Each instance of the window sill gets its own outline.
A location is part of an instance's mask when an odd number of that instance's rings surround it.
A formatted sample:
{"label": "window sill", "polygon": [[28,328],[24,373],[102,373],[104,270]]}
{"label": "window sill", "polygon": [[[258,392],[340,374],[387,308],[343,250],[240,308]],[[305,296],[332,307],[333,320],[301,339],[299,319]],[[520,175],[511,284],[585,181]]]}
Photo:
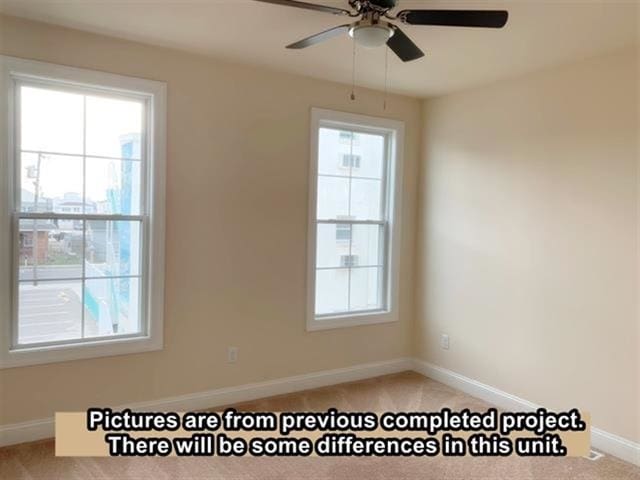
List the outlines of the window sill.
{"label": "window sill", "polygon": [[54,363],[76,360],[130,354],[161,350],[163,346],[162,335],[154,335],[121,339],[101,340],[83,343],[40,347],[12,349],[0,356],[0,369],[20,367],[34,365]]}
{"label": "window sill", "polygon": [[313,331],[352,327],[359,326],[394,322],[398,320],[396,312],[390,311],[381,311],[377,312],[365,312],[357,314],[342,315],[322,317],[312,317],[307,320],[307,331]]}

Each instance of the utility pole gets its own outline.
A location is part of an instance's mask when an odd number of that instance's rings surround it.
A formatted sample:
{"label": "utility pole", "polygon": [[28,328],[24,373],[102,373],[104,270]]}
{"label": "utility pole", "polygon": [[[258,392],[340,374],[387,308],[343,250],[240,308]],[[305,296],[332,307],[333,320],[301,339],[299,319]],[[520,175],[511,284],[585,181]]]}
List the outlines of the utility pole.
{"label": "utility pole", "polygon": [[[38,230],[37,225],[38,220],[34,218],[33,220],[32,241],[32,247],[33,265],[32,269],[33,279],[33,285],[37,287],[38,281],[38,273],[37,273],[39,246]],[[38,210],[40,183],[40,176],[43,153],[38,153],[38,157],[35,178],[34,185],[35,189],[34,196],[34,208],[36,214]]]}

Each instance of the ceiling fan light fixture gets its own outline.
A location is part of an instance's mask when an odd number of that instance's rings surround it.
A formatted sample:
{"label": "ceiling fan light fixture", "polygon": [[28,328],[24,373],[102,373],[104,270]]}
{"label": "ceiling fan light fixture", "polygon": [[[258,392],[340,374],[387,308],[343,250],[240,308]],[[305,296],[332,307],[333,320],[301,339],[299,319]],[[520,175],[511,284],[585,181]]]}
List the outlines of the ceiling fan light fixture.
{"label": "ceiling fan light fixture", "polygon": [[[303,49],[346,33],[355,40],[353,44],[368,48],[376,48],[385,45],[403,62],[409,62],[424,57],[424,53],[403,31],[397,24],[432,26],[498,28],[504,27],[508,21],[509,13],[505,10],[421,9],[409,9],[391,13],[397,6],[398,0],[348,0],[349,9],[312,3],[307,0],[255,0],[260,2],[328,13],[343,17],[360,18],[355,23],[339,25],[287,45],[286,49]],[[390,24],[386,19],[394,20]]]}
{"label": "ceiling fan light fixture", "polygon": [[378,24],[358,25],[353,26],[349,31],[349,34],[355,41],[359,45],[366,48],[375,48],[383,46],[394,34],[394,30],[390,27],[386,25],[377,23]]}

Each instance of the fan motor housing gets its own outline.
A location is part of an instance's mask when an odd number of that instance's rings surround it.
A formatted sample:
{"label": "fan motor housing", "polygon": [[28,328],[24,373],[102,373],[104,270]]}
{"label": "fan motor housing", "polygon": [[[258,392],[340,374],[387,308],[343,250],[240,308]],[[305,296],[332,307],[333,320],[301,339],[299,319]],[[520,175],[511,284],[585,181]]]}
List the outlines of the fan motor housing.
{"label": "fan motor housing", "polygon": [[369,3],[383,9],[390,9],[394,8],[396,4],[396,0],[369,0]]}

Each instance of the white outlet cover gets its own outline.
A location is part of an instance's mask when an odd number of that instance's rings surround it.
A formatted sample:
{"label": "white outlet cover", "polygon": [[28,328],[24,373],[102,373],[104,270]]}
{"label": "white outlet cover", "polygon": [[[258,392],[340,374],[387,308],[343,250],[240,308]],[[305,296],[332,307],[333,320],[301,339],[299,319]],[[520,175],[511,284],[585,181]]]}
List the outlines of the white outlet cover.
{"label": "white outlet cover", "polygon": [[441,334],[440,343],[442,349],[444,349],[448,350],[449,348],[449,336],[446,334]]}
{"label": "white outlet cover", "polygon": [[237,361],[238,355],[238,347],[228,347],[228,351],[227,358],[228,363],[234,363]]}

